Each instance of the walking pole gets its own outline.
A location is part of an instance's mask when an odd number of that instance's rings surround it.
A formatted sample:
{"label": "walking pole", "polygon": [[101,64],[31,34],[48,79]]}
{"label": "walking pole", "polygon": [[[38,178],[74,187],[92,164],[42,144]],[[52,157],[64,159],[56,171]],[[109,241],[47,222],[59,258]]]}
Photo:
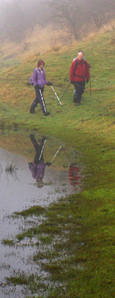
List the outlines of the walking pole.
{"label": "walking pole", "polygon": [[44,144],[43,145],[40,153],[39,160],[39,162],[43,153],[44,148],[45,146],[46,140],[44,140]]}
{"label": "walking pole", "polygon": [[67,154],[63,146],[63,150],[69,162],[71,163],[70,159]]}
{"label": "walking pole", "polygon": [[51,161],[51,165],[53,161],[55,157],[56,157],[62,146],[61,145],[55,154]]}
{"label": "walking pole", "polygon": [[61,95],[61,100],[65,94],[71,83],[70,81],[64,92],[62,96]]}
{"label": "walking pole", "polygon": [[51,87],[52,89],[60,104],[62,107],[62,104],[54,89],[52,85]]}
{"label": "walking pole", "polygon": [[90,97],[91,95],[91,76],[90,78]]}
{"label": "walking pole", "polygon": [[45,113],[46,112],[47,112],[44,101],[43,96],[40,88],[39,91],[42,101]]}
{"label": "walking pole", "polygon": [[[90,73],[90,97],[91,95],[91,71]],[[89,68],[91,68],[91,65],[89,63]]]}

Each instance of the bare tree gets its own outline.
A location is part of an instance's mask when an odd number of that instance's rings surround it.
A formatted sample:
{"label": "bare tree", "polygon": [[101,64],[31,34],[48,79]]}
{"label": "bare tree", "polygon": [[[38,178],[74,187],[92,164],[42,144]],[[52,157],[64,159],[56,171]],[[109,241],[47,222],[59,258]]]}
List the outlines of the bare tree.
{"label": "bare tree", "polygon": [[87,5],[88,5],[88,9],[89,13],[97,28],[100,29],[103,25],[107,24],[107,22],[111,20],[111,18],[115,16],[115,1],[113,0],[98,0],[92,1],[94,0],[88,0]]}
{"label": "bare tree", "polygon": [[57,25],[62,27],[62,25],[66,27],[75,38],[76,39],[80,39],[81,37],[81,29],[86,26],[87,22],[87,10],[85,5],[83,4],[88,0],[80,0],[82,1],[76,0],[70,0],[72,1],[66,0],[60,0],[57,2],[54,0],[55,1],[51,1],[50,5],[51,11],[51,21],[56,23],[59,24]]}
{"label": "bare tree", "polygon": [[27,0],[23,1],[13,0],[13,1],[8,3],[2,7],[0,22],[1,31],[0,36],[2,40],[3,40],[7,39],[11,41],[18,42],[22,41],[25,37],[27,31],[32,31],[35,25],[38,24],[43,27],[47,25],[47,10],[48,6],[47,2],[46,2],[39,0],[29,0],[29,6]]}
{"label": "bare tree", "polygon": [[94,26],[99,29],[103,26],[109,21],[113,18],[115,18],[115,0],[57,0],[59,1],[53,0],[13,0],[4,5],[4,2],[0,3],[0,35],[1,41],[8,39],[12,41],[18,42],[22,41],[25,37],[27,31],[32,31],[36,24],[46,28],[49,23],[57,26],[57,28],[62,28],[71,34],[77,40],[81,39],[82,37],[87,35],[87,33],[91,31]]}

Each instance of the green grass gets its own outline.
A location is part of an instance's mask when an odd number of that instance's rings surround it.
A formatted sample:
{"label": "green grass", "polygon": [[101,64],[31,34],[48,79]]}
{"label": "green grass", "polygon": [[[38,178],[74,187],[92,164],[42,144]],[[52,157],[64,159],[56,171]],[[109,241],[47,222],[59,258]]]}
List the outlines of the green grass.
{"label": "green grass", "polygon": [[15,212],[14,215],[15,217],[20,216],[20,215],[24,217],[36,215],[38,216],[38,215],[43,213],[44,209],[43,207],[39,206],[33,206],[29,208],[29,209],[21,211],[22,212]]}
{"label": "green grass", "polygon": [[15,242],[12,240],[7,239],[3,239],[2,242],[2,244],[10,246],[14,246]]}
{"label": "green grass", "polygon": [[[36,262],[45,270],[50,273],[50,280],[52,284],[46,287],[48,298],[85,298],[110,298],[115,296],[115,279],[114,275],[115,263],[114,259],[115,251],[115,175],[114,171],[115,165],[115,90],[114,73],[115,51],[112,41],[114,38],[114,32],[108,32],[103,35],[99,35],[94,38],[80,43],[78,47],[83,49],[85,53],[85,57],[91,65],[91,76],[92,92],[90,97],[90,86],[86,84],[86,88],[83,98],[81,106],[76,107],[73,102],[73,88],[72,84],[62,100],[63,106],[61,107],[55,97],[49,97],[53,95],[50,87],[45,87],[44,93],[47,107],[50,112],[50,116],[44,117],[39,107],[36,108],[37,114],[32,116],[29,112],[30,105],[35,97],[33,87],[27,85],[30,76],[36,65],[38,58],[37,56],[19,65],[3,71],[0,75],[1,100],[0,121],[0,125],[2,129],[10,127],[13,131],[18,124],[18,128],[55,137],[59,139],[79,152],[79,160],[84,166],[83,170],[84,176],[84,190],[79,194],[71,196],[52,205],[42,213],[46,218],[41,225],[33,227],[21,234],[17,235],[19,242],[26,237],[37,237],[36,254],[33,259]],[[41,57],[45,60],[46,66],[46,76],[48,80],[52,81],[55,89],[60,98],[68,84],[64,82],[64,78],[69,78],[69,69],[72,61],[75,56],[78,49],[74,47],[68,48],[66,52],[62,53],[57,52]],[[23,139],[23,147],[19,136],[18,142],[19,152],[26,156],[26,143]],[[7,148],[8,143],[3,141],[1,136],[0,145]],[[45,251],[40,251],[39,244],[43,243]],[[44,257],[48,262],[43,262]],[[12,134],[12,144],[13,144],[13,132]],[[13,145],[9,144],[11,150]],[[17,147],[13,150],[17,152]],[[32,152],[28,152],[29,157]],[[34,294],[34,285],[32,290]],[[50,250],[49,245],[53,248]]]}

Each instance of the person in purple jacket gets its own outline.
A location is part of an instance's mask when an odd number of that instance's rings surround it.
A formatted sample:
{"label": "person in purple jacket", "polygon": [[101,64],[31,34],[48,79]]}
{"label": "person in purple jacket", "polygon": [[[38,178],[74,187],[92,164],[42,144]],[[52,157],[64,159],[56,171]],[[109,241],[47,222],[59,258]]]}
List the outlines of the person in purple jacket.
{"label": "person in purple jacket", "polygon": [[35,68],[32,76],[32,81],[35,88],[36,96],[36,97],[32,104],[30,109],[30,113],[36,114],[35,113],[35,109],[38,103],[40,103],[42,111],[45,116],[49,115],[49,113],[46,108],[45,101],[43,95],[44,87],[46,83],[47,86],[51,86],[52,84],[51,82],[47,81],[45,77],[45,73],[44,66],[45,64],[43,60],[39,60],[37,64],[37,68]]}
{"label": "person in purple jacket", "polygon": [[38,186],[38,187],[42,187],[43,186],[43,182],[42,180],[44,176],[45,168],[46,166],[50,166],[52,164],[48,162],[44,163],[43,154],[44,147],[46,140],[45,136],[44,138],[43,136],[40,143],[40,146],[37,142],[33,134],[30,134],[30,138],[36,152],[34,159],[34,161],[29,163],[28,164],[29,168],[32,173],[32,177],[37,180],[36,181],[36,182]]}

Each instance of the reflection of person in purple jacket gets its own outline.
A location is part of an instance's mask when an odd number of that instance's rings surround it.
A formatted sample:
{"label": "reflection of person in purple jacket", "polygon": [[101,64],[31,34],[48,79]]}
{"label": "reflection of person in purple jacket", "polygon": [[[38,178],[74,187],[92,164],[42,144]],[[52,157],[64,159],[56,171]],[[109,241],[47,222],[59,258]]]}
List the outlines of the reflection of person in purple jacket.
{"label": "reflection of person in purple jacket", "polygon": [[30,109],[30,113],[36,114],[35,113],[35,109],[38,103],[40,103],[42,111],[45,116],[49,115],[49,112],[47,112],[45,104],[45,101],[43,95],[44,88],[45,84],[49,86],[53,85],[52,84],[52,83],[47,81],[45,77],[45,73],[44,66],[45,64],[43,60],[39,60],[37,64],[37,68],[35,68],[32,76],[32,82],[35,88],[36,96],[36,97],[32,104]]}
{"label": "reflection of person in purple jacket", "polygon": [[44,174],[45,168],[46,166],[50,166],[52,164],[48,162],[46,163],[44,163],[43,154],[44,147],[46,140],[45,136],[44,138],[43,136],[40,143],[40,146],[37,142],[33,134],[31,134],[30,137],[32,143],[36,152],[34,159],[34,162],[32,162],[28,163],[29,168],[32,173],[32,177],[37,180],[36,181],[38,186],[41,187],[43,186],[43,181],[42,181]]}

